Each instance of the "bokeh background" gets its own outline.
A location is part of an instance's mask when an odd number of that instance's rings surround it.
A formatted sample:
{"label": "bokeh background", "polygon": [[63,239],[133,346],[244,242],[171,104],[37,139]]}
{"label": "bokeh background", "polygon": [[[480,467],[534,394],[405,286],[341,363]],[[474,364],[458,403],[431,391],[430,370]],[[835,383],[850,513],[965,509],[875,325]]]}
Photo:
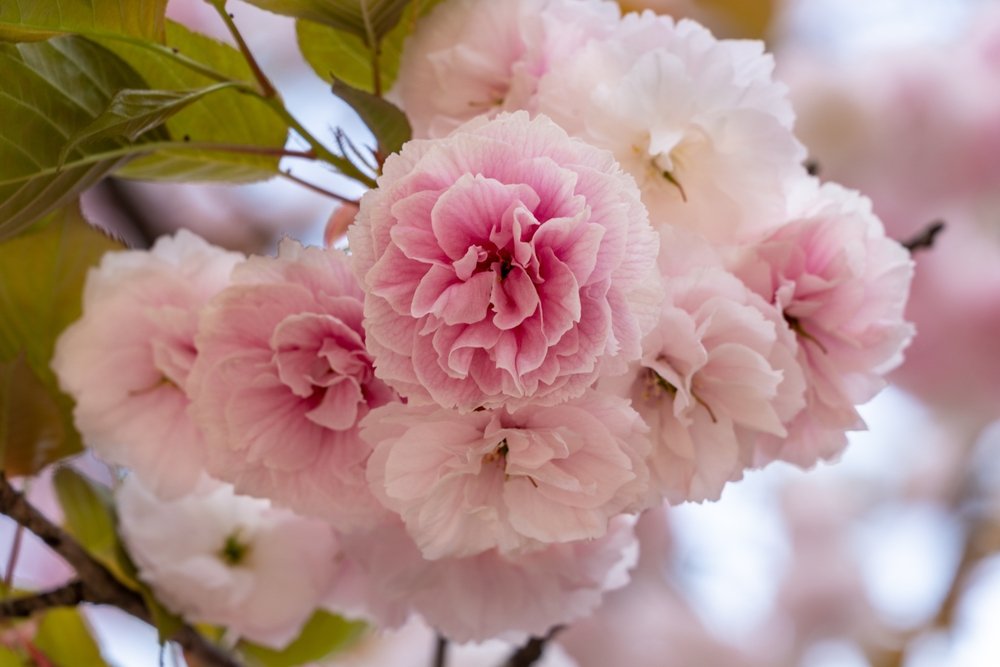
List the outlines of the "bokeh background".
{"label": "bokeh background", "polygon": [[[643,517],[643,552],[631,586],[611,595],[596,616],[561,633],[541,664],[547,667],[865,667],[995,667],[1000,664],[1000,395],[1000,1],[981,0],[623,0],[626,9],[646,8],[703,21],[720,36],[765,38],[796,106],[798,132],[819,175],[868,193],[893,238],[908,239],[937,219],[947,224],[933,248],[919,253],[909,316],[919,329],[904,366],[892,376],[894,383],[862,410],[870,430],[855,434],[842,460],[804,471],[779,463],[729,486],[718,503],[680,506]],[[284,234],[318,245],[338,202],[283,181],[241,187],[147,184],[110,179],[85,196],[89,219],[115,229],[137,248],[179,227],[189,227],[215,243],[249,252],[268,252]],[[230,8],[259,59],[292,107],[315,135],[329,140],[335,126],[362,137],[366,130],[330,93],[297,54],[292,22],[234,1]],[[88,610],[110,662],[126,667],[169,665],[179,657],[160,654],[154,631],[114,610]],[[398,632],[372,635],[332,665],[421,666],[429,663],[435,636],[425,627],[413,622]],[[16,574],[25,587],[46,587],[71,573],[27,534]],[[203,0],[171,0],[170,16],[224,40],[227,32]],[[495,665],[509,648],[500,643],[451,649],[451,665]],[[294,164],[296,174],[352,197],[361,195],[349,183],[315,166]],[[0,564],[14,545],[14,528],[6,519],[0,526]],[[50,512],[57,512],[42,478],[32,483],[32,497]],[[83,461],[93,475],[107,474],[97,462]]]}

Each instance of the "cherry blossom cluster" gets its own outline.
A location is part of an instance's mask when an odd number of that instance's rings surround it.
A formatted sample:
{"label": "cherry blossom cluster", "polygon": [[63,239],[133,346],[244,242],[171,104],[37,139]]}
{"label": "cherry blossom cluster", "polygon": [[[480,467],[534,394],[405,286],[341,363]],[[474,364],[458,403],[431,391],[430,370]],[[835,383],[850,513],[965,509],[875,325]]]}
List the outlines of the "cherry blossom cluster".
{"label": "cherry blossom cluster", "polygon": [[[887,237],[864,197],[806,174],[785,89],[771,77],[773,64],[758,42],[717,40],[699,25],[646,13],[620,16],[617,4],[598,0],[447,0],[421,21],[407,44],[393,98],[405,109],[417,137],[389,158],[348,232],[349,253],[283,241],[275,257],[242,258],[183,231],[148,250],[112,253],[88,276],[83,317],[62,335],[53,364],[64,388],[77,399],[76,423],[99,455],[134,472],[119,495],[125,537],[145,579],[164,589],[164,601],[193,620],[223,624],[246,636],[281,645],[315,607],[324,606],[393,627],[415,612],[457,642],[540,633],[593,611],[605,590],[624,585],[635,558],[634,516],[660,504],[718,499],[726,483],[777,459],[805,466],[839,455],[848,430],[864,427],[855,407],[875,395],[913,333],[902,316],[912,270],[907,251]],[[189,542],[147,524],[210,523]],[[241,620],[233,610],[266,594],[282,603]],[[285,551],[274,552],[272,533],[284,535]],[[280,586],[262,579],[269,568],[280,572]]]}

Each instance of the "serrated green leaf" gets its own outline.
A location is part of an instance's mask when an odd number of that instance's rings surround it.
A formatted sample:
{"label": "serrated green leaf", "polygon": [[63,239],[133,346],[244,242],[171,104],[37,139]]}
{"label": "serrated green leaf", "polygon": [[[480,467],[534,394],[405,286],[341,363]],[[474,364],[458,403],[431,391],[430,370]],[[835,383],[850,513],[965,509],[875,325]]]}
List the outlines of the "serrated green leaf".
{"label": "serrated green leaf", "polygon": [[164,17],[167,0],[3,0],[0,4],[0,40],[11,41],[30,41],[47,39],[53,36],[69,33],[96,35],[126,35],[154,41],[163,40]]}
{"label": "serrated green leaf", "polygon": [[152,90],[121,90],[116,93],[103,113],[88,126],[80,131],[70,139],[63,149],[62,159],[71,150],[78,145],[106,137],[124,137],[130,142],[134,142],[141,136],[165,123],[172,116],[209,94],[239,85],[240,84],[224,82],[194,90],[182,91]]}
{"label": "serrated green leaf", "polygon": [[47,611],[41,619],[33,643],[46,657],[54,667],[107,667],[107,663],[104,659],[87,623],[78,609],[72,608],[61,608]]}
{"label": "serrated green leaf", "polygon": [[68,467],[59,467],[53,477],[53,484],[64,515],[65,528],[92,556],[106,567],[124,584],[135,590],[141,590],[141,586],[137,580],[134,566],[128,558],[118,538],[117,531],[117,521],[110,491]]}
{"label": "serrated green leaf", "polygon": [[360,621],[354,621],[323,611],[317,611],[306,624],[298,638],[283,650],[279,651],[248,642],[241,642],[237,647],[238,652],[246,659],[247,664],[253,667],[294,667],[321,660],[348,647],[361,637],[367,628],[366,624]]}
{"label": "serrated green leaf", "polygon": [[41,379],[55,379],[49,367],[56,340],[63,330],[80,316],[83,284],[88,269],[97,264],[106,252],[123,249],[123,245],[88,224],[83,218],[78,206],[74,204],[55,212],[29,233],[0,243],[0,360],[11,360],[23,352],[30,367]]}
{"label": "serrated green leaf", "polygon": [[392,103],[382,98],[350,86],[343,82],[335,80],[332,86],[333,93],[354,109],[372,132],[378,143],[378,151],[383,158],[391,153],[397,152],[412,135],[412,129],[404,113]]}
{"label": "serrated green leaf", "polygon": [[[331,84],[335,77],[356,88],[374,93],[371,51],[362,39],[356,35],[307,20],[298,20],[296,26],[298,45],[305,59],[319,76]],[[380,83],[383,90],[389,89],[396,79],[405,38],[413,31],[417,20],[439,4],[441,0],[413,0],[406,8],[401,19],[382,39],[379,54]]]}
{"label": "serrated green leaf", "polygon": [[[234,90],[223,90],[197,100],[166,121],[165,128],[175,141],[207,142],[273,149],[283,149],[289,129],[284,121],[261,100]],[[196,151],[182,147],[163,149],[133,160],[115,173],[120,176],[145,180],[250,182],[267,179],[278,173],[278,156],[245,153]],[[101,44],[114,52],[138,71],[150,88],[165,91],[182,91],[205,88],[219,82],[185,67],[164,53],[117,41],[101,40]],[[180,53],[235,81],[254,82],[253,75],[242,56],[234,47],[193,32],[179,24],[168,20],[166,31],[166,44]]]}
{"label": "serrated green leaf", "polygon": [[366,44],[371,46],[377,43],[399,22],[403,10],[410,0],[246,0],[252,4],[269,11],[319,23],[357,35]]}
{"label": "serrated green leaf", "polygon": [[58,335],[81,313],[81,295],[86,271],[98,262],[105,252],[123,247],[85,222],[74,204],[52,214],[30,232],[0,244],[0,403],[0,437],[6,450],[3,460],[8,474],[32,474],[45,465],[78,452],[82,447],[72,419],[72,400],[59,391],[58,383],[49,365]]}
{"label": "serrated green leaf", "polygon": [[145,84],[136,72],[111,52],[83,38],[72,36],[24,44],[0,44],[0,136],[0,240],[14,235],[35,220],[58,208],[108,173],[126,158],[119,152],[127,144],[123,139],[106,138],[68,152],[66,167],[59,169],[59,158],[67,138],[91,124],[107,107],[116,91],[127,88],[144,88]]}

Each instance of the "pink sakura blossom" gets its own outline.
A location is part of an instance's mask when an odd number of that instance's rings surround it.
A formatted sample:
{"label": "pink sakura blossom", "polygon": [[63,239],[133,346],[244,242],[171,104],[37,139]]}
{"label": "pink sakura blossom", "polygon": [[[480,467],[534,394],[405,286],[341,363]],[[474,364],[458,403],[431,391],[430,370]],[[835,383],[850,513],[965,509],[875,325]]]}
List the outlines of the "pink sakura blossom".
{"label": "pink sakura blossom", "polygon": [[131,474],[118,491],[117,500],[122,536],[144,582],[150,585],[163,604],[190,622],[225,626],[230,633],[281,650],[298,635],[306,621],[323,603],[335,583],[341,568],[337,565],[338,543],[332,528],[321,520],[301,517],[288,510],[272,507],[268,501],[234,494],[231,486],[206,478],[188,494],[169,501],[160,499]]}
{"label": "pink sakura blossom", "polygon": [[469,557],[426,561],[399,522],[386,522],[369,533],[345,536],[341,545],[346,570],[331,598],[333,606],[370,619],[383,627],[401,626],[411,613],[418,613],[432,626],[454,642],[482,641],[498,637],[519,643],[529,636],[542,636],[555,626],[586,616],[599,605],[605,592],[624,586],[629,581],[628,571],[638,558],[631,517],[620,516],[612,520],[604,537],[551,545],[529,553],[504,555],[494,549]]}
{"label": "pink sakura blossom", "polygon": [[98,267],[89,270],[84,291],[82,317],[63,332],[57,343],[52,365],[63,389],[75,399],[74,420],[85,440],[104,460],[131,468],[162,495],[179,495],[190,489],[202,475],[204,454],[201,434],[187,414],[189,401],[185,392],[196,353],[194,342],[199,308],[228,283],[230,272],[244,257],[211,245],[184,229],[174,236],[160,238],[149,251],[125,251],[106,254]]}
{"label": "pink sakura blossom", "polygon": [[365,523],[382,513],[367,487],[364,468],[371,449],[359,436],[357,423],[370,409],[396,400],[395,394],[374,376],[362,329],[362,294],[348,268],[346,256],[338,250],[304,249],[296,241],[284,240],[276,258],[254,257],[233,274],[233,284],[211,301],[202,313],[196,342],[200,353],[191,374],[192,413],[204,430],[210,473],[234,484],[238,493],[266,497],[302,513],[322,516],[344,531]]}
{"label": "pink sakura blossom", "polygon": [[531,110],[539,79],[558,61],[575,56],[576,50],[589,39],[607,34],[620,17],[617,3],[597,0],[447,0],[420,22],[406,43],[394,94],[406,112],[417,138],[441,138],[465,122],[482,114],[492,115],[501,111]]}
{"label": "pink sakura blossom", "polygon": [[427,559],[469,556],[494,548],[503,554],[534,550],[545,544],[597,538],[605,534],[610,518],[622,511],[639,509],[649,481],[643,460],[649,451],[645,425],[625,400],[591,391],[578,399],[555,406],[526,406],[512,413],[504,409],[463,414],[442,408],[391,405],[372,412],[362,425],[362,435],[375,448],[368,466],[368,477],[375,495],[388,507],[399,514]]}
{"label": "pink sakura blossom", "polygon": [[902,318],[914,267],[907,250],[886,236],[880,220],[872,213],[869,199],[832,183],[820,186],[815,179],[804,179],[795,187],[789,204],[790,222],[754,246],[736,269],[751,288],[779,308],[799,340],[798,359],[807,377],[807,408],[790,424],[788,437],[762,438],[759,444],[758,463],[779,458],[804,466],[838,455],[846,443],[845,431],[865,427],[855,408],[875,396],[885,384],[883,375],[902,362],[902,353],[913,334],[913,326]]}
{"label": "pink sakura blossom", "polygon": [[356,223],[348,230],[354,269],[365,291],[365,324],[377,374],[413,402],[470,410],[482,407],[553,404],[579,395],[603,372],[624,372],[627,362],[639,357],[641,336],[655,324],[660,284],[655,265],[657,242],[631,178],[621,172],[611,155],[573,139],[551,121],[519,113],[471,122],[444,140],[411,142],[387,161],[377,189],[364,195]]}
{"label": "pink sakura blossom", "polygon": [[660,264],[665,276],[666,295],[658,327],[643,339],[644,354],[631,375],[602,382],[601,388],[626,394],[652,430],[653,447],[649,462],[653,492],[661,494],[672,503],[718,499],[726,482],[741,479],[744,470],[753,463],[755,440],[763,433],[782,439],[787,434],[785,426],[804,406],[805,380],[796,360],[796,340],[777,310],[722,267],[710,246],[699,238],[679,230],[663,227]]}
{"label": "pink sakura blossom", "polygon": [[763,53],[763,43],[744,40],[718,40],[699,24],[686,20],[675,23],[671,18],[646,12],[626,15],[607,38],[590,40],[570,59],[559,61],[539,83],[537,110],[550,116],[571,134],[613,152],[623,168],[636,179],[654,227],[667,224],[689,228],[717,242],[727,243],[747,239],[780,223],[784,208],[784,180],[799,173],[804,152],[791,131],[793,117],[785,86],[772,80],[773,58]]}

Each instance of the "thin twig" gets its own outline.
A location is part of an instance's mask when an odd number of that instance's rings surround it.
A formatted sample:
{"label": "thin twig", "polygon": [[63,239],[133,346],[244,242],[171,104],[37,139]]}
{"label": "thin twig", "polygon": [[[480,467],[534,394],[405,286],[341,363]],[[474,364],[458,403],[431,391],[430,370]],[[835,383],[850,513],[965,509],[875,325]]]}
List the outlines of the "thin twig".
{"label": "thin twig", "polygon": [[21,548],[24,529],[22,525],[18,524],[15,529],[15,532],[3,579],[4,588],[3,592],[5,596],[13,589],[14,581],[14,575],[19,557]]}
{"label": "thin twig", "polygon": [[924,229],[906,241],[901,242],[901,245],[912,253],[922,250],[932,248],[937,237],[945,228],[945,222],[941,220],[935,220],[927,225]]}
{"label": "thin twig", "polygon": [[349,152],[355,156],[360,164],[367,168],[374,173],[378,173],[380,166],[376,163],[371,163],[368,159],[356,146],[347,134],[340,128],[335,128],[334,134],[338,147],[346,157]]}
{"label": "thin twig", "polygon": [[341,173],[369,187],[376,187],[374,179],[360,171],[350,160],[343,156],[339,156],[331,151],[317,139],[287,110],[282,102],[276,98],[269,98],[264,100],[290,127],[306,141],[316,154],[317,158],[331,164]]}
{"label": "thin twig", "polygon": [[357,205],[358,201],[319,186],[293,175],[288,169],[280,173],[281,177],[286,179],[308,189],[323,195],[337,200],[343,203]]}
{"label": "thin twig", "polygon": [[[152,623],[153,619],[140,594],[125,586],[103,565],[88,554],[78,542],[61,528],[52,522],[27,501],[10,483],[0,471],[0,511],[33,533],[74,568],[82,585],[83,601],[115,606],[147,623]],[[239,663],[214,645],[187,624],[171,637],[207,667],[240,667]]]}
{"label": "thin twig", "polygon": [[548,642],[559,632],[563,629],[563,626],[555,626],[543,637],[533,637],[523,646],[510,655],[503,667],[529,667],[537,662],[542,656]]}
{"label": "thin twig", "polygon": [[433,658],[432,667],[446,667],[447,661],[447,654],[449,642],[447,638],[440,634],[438,634],[436,638],[435,650]]}

